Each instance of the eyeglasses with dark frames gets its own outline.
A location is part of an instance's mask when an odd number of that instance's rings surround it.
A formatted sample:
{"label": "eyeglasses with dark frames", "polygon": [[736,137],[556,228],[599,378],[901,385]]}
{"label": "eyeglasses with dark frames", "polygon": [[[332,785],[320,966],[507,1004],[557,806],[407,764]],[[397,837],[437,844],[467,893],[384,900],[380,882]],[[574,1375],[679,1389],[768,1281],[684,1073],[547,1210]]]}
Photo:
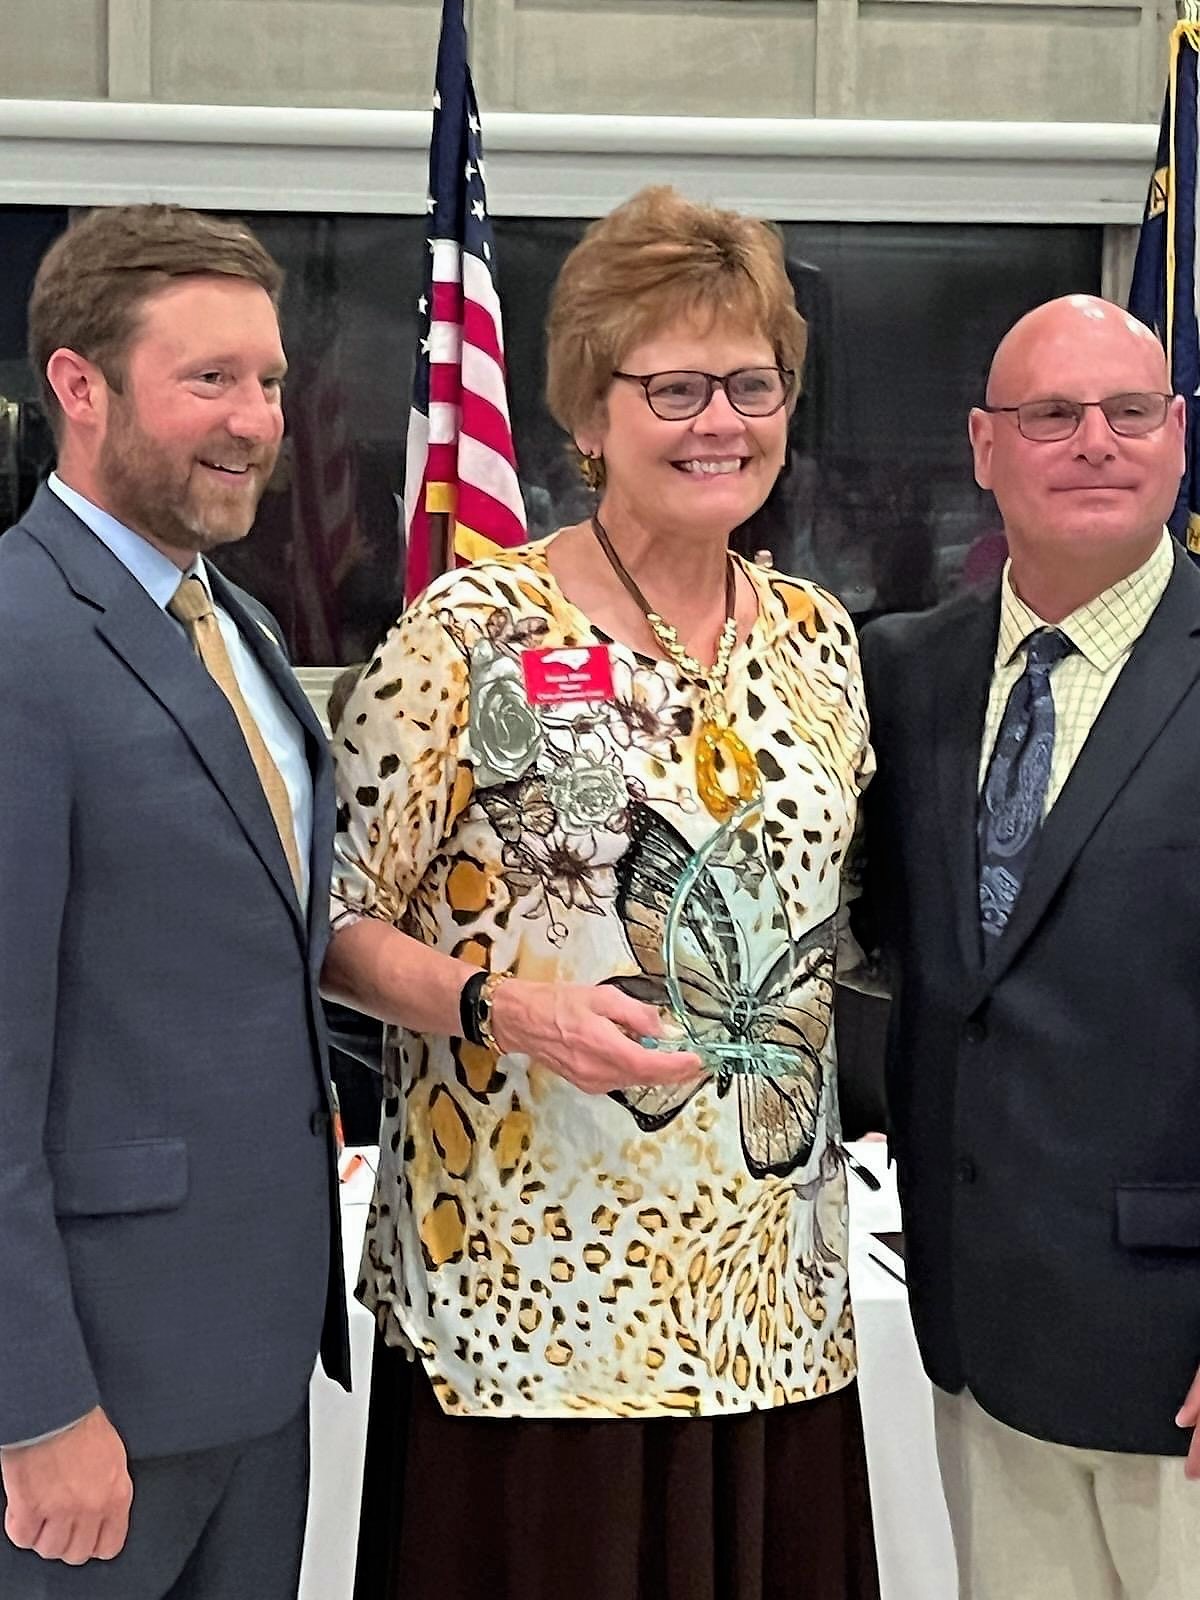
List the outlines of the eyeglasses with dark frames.
{"label": "eyeglasses with dark frames", "polygon": [[984,404],[979,409],[991,414],[1013,414],[1022,437],[1037,442],[1052,442],[1068,439],[1076,432],[1088,407],[1096,407],[1101,411],[1112,431],[1122,437],[1143,437],[1157,430],[1165,421],[1172,395],[1152,392],[1129,392],[1110,396],[1094,402],[1081,402],[1055,397],[1030,401],[1014,406],[995,406]]}
{"label": "eyeglasses with dark frames", "polygon": [[708,407],[717,388],[723,389],[733,409],[746,417],[765,417],[773,414],[787,403],[795,376],[791,370],[775,365],[739,369],[722,375],[686,370],[668,371],[641,375],[614,370],[611,377],[641,385],[651,411],[662,420],[685,420],[699,415]]}

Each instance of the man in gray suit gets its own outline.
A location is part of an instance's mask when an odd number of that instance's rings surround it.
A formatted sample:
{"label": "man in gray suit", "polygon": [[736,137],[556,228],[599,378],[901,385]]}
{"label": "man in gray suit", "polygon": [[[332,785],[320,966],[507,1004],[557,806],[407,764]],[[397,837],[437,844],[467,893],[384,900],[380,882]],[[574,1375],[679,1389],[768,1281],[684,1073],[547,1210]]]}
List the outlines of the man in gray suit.
{"label": "man in gray suit", "polygon": [[333,804],[324,739],[287,664],[275,620],[204,561],[205,554],[248,533],[282,436],[279,269],[245,227],[150,205],[92,213],[56,243],[41,266],[30,309],[31,350],[58,441],[58,466],[24,518],[0,539],[0,1469],[0,1594],[24,1600],[284,1600],[296,1592],[307,1487],[307,1385],[319,1345],[328,1372],[346,1382],[348,1363],[324,1031],[316,984],[326,944]]}

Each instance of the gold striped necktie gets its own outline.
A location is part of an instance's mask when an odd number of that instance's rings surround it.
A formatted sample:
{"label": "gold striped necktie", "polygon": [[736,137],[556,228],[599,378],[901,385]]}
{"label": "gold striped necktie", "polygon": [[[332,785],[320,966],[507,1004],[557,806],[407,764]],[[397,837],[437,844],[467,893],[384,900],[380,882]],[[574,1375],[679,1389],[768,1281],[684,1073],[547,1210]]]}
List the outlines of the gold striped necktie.
{"label": "gold striped necktie", "polygon": [[183,624],[201,661],[230,704],[239,725],[277,829],[298,895],[302,880],[291,805],[285,782],[265,743],[238,684],[213,606],[203,582],[196,576],[184,577],[167,608],[170,614]]}

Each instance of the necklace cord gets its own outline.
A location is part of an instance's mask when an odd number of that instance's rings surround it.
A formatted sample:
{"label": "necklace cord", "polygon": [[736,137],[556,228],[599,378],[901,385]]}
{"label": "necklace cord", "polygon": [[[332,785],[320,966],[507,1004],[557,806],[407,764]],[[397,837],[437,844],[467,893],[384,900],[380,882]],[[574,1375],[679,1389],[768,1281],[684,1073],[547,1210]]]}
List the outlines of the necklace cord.
{"label": "necklace cord", "polygon": [[642,613],[659,643],[673,663],[688,675],[698,678],[712,695],[722,698],[729,660],[737,636],[735,567],[732,556],[727,552],[725,576],[725,617],[713,666],[707,670],[682,647],[676,629],[652,608],[631,574],[623,563],[597,514],[593,514],[591,521],[592,530],[613,571]]}
{"label": "necklace cord", "polygon": [[[663,651],[679,670],[699,682],[703,698],[695,755],[697,792],[708,813],[722,825],[759,793],[758,769],[753,755],[732,727],[725,694],[732,653],[737,640],[735,567],[732,555],[726,552],[725,617],[712,667],[706,669],[684,650],[675,628],[653,610],[618,555],[597,514],[590,519],[593,532],[612,569],[640,610]],[[736,786],[732,791],[726,785],[726,773]]]}

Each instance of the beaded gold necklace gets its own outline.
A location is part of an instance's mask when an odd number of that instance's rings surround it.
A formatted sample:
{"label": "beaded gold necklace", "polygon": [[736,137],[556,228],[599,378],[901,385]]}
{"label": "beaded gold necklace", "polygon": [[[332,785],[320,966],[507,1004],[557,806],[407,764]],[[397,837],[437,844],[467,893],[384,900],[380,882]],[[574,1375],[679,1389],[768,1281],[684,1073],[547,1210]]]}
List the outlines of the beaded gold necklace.
{"label": "beaded gold necklace", "polygon": [[[653,610],[621,560],[597,514],[590,519],[593,532],[612,569],[645,618],[665,654],[682,673],[698,682],[703,696],[695,759],[697,794],[713,819],[723,823],[758,792],[758,769],[751,752],[732,727],[725,695],[731,657],[737,638],[735,566],[731,555],[727,555],[725,590],[725,617],[713,664],[707,669],[683,649],[676,629]],[[721,781],[722,770],[731,770],[737,789],[731,792]]]}

